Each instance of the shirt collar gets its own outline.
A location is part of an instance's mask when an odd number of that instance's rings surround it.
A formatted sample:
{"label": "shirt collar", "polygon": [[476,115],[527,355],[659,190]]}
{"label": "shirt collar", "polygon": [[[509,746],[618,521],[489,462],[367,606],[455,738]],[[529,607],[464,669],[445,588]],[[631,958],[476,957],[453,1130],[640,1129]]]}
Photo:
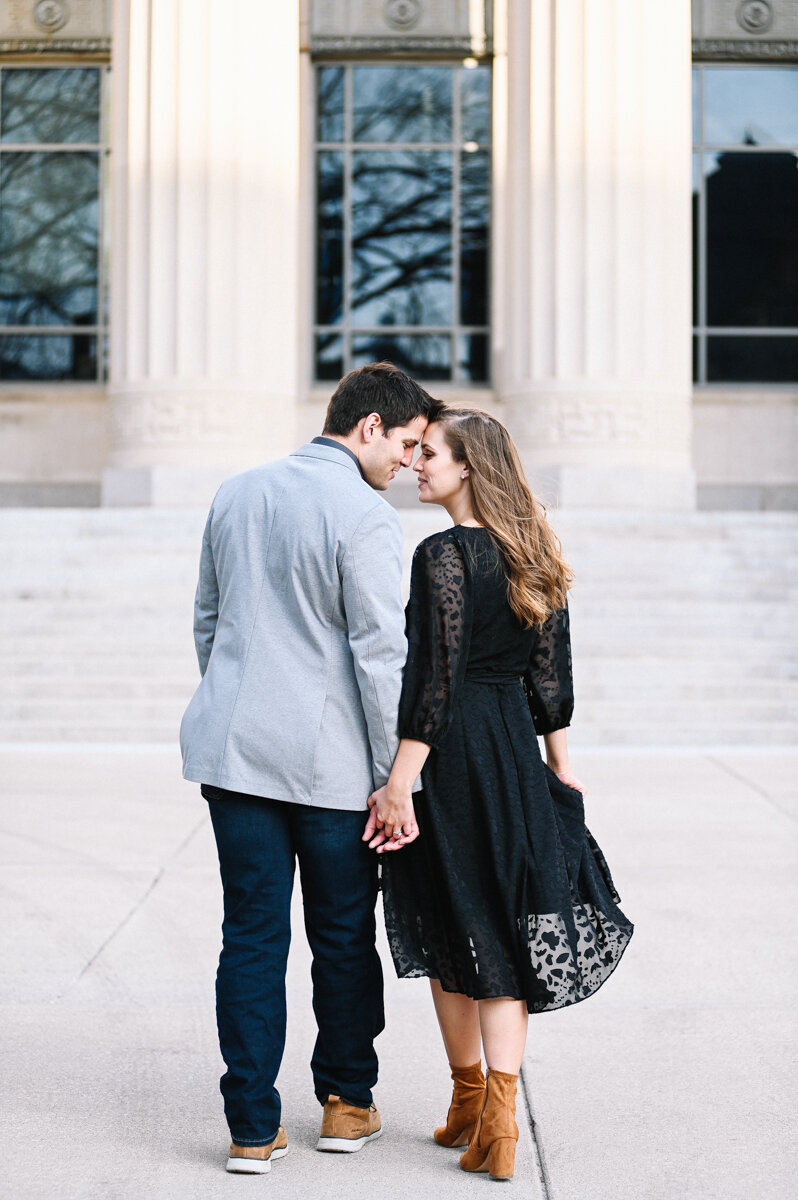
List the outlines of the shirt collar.
{"label": "shirt collar", "polygon": [[338,441],[321,435],[313,438],[311,443],[322,445],[336,449],[349,456],[355,462],[362,477],[365,478],[359,461],[351,449]]}

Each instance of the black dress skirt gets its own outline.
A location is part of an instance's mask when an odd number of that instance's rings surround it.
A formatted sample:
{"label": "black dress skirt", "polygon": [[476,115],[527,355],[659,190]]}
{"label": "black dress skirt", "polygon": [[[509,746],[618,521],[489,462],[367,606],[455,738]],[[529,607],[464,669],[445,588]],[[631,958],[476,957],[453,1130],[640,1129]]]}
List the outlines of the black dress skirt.
{"label": "black dress skirt", "polygon": [[385,920],[392,955],[399,977],[437,977],[444,990],[476,998],[509,997],[525,1000],[530,1012],[542,1012],[578,1002],[597,990],[618,964],[634,928],[617,906],[619,899],[602,854],[586,827],[581,794],[561,783],[541,759],[536,735],[568,726],[573,707],[568,610],[555,611],[541,628],[523,629],[509,605],[503,561],[486,529],[457,526],[422,542],[414,557],[407,617],[408,651],[400,709],[399,736],[421,740],[433,747],[422,773],[423,791],[414,797],[421,837],[404,849],[382,856]]}

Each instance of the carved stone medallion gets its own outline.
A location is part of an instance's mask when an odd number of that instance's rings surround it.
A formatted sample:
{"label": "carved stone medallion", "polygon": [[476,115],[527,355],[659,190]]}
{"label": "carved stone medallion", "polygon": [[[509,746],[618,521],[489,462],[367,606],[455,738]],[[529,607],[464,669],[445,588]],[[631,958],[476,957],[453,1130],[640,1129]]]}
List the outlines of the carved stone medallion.
{"label": "carved stone medallion", "polygon": [[384,7],[384,15],[386,23],[395,29],[404,31],[412,29],[417,23],[421,15],[421,5],[419,0],[386,0]]}
{"label": "carved stone medallion", "polygon": [[774,14],[772,4],[767,0],[743,0],[737,11],[737,20],[740,26],[748,32],[761,34],[766,32],[772,27]]}
{"label": "carved stone medallion", "polygon": [[66,25],[70,17],[68,5],[62,0],[40,0],[36,4],[33,11],[33,18],[36,25],[46,33],[55,33]]}

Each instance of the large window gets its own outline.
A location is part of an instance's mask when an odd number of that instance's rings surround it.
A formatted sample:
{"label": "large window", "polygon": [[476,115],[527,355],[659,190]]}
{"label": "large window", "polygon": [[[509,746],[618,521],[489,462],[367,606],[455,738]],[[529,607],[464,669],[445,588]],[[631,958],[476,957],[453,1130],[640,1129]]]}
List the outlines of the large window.
{"label": "large window", "polygon": [[770,66],[706,65],[694,70],[694,157],[693,180],[694,243],[694,377],[698,383],[798,383],[798,67]]}
{"label": "large window", "polygon": [[103,260],[103,183],[106,172],[103,95],[107,85],[106,67],[0,67],[0,380],[99,380],[104,376],[106,311]]}
{"label": "large window", "polygon": [[490,179],[490,67],[474,65],[323,65],[316,69],[316,172],[317,222],[314,355],[315,378],[335,380],[348,370],[373,360],[389,359],[419,379],[482,383],[488,379],[488,222]]}

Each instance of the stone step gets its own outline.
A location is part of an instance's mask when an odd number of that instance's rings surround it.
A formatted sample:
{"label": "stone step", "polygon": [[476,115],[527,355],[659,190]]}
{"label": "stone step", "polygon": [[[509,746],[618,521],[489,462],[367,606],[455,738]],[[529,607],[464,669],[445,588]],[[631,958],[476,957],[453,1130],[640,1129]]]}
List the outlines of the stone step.
{"label": "stone step", "polygon": [[[126,628],[92,632],[91,636],[50,635],[34,630],[16,634],[0,652],[3,673],[79,674],[84,668],[103,675],[114,666],[119,672],[136,673],[143,668],[155,675],[173,670],[196,669],[196,658],[190,632],[177,621],[173,630],[156,637],[154,631]],[[793,637],[765,637],[706,635],[688,637],[679,629],[654,629],[633,635],[629,630],[613,630],[598,622],[594,638],[583,625],[575,625],[573,632],[574,656],[578,661],[595,659],[602,669],[612,670],[614,665],[630,660],[652,659],[666,666],[677,662],[681,671],[689,671],[693,663],[726,664],[730,669],[740,661],[743,674],[758,663],[769,668],[798,662],[798,647]]]}
{"label": "stone step", "polygon": [[[590,723],[586,715],[569,730],[569,743],[574,751],[600,746],[732,746],[749,748],[762,745],[798,746],[795,722],[782,720],[756,724],[742,717],[733,722],[711,725],[695,722],[688,724],[612,722],[603,716],[600,722]],[[73,720],[63,717],[49,722],[7,721],[0,723],[0,746],[23,743],[158,744],[175,746],[175,771],[180,771],[177,744],[177,726],[162,722],[102,726],[93,720]],[[645,796],[645,778],[640,783],[641,799]]]}
{"label": "stone step", "polygon": [[[774,721],[758,724],[742,719],[715,727],[696,722],[673,725],[667,723],[655,724],[613,723],[603,716],[600,723],[578,722],[569,731],[569,743],[578,775],[578,750],[599,747],[643,747],[652,746],[679,747],[700,746],[704,747],[721,746],[750,749],[757,746],[798,746],[795,721]],[[646,794],[645,778],[640,783],[641,801]]]}
{"label": "stone step", "polygon": [[[583,705],[601,702],[624,703],[635,688],[645,687],[648,693],[660,696],[669,702],[700,701],[713,705],[749,704],[755,701],[798,706],[798,674],[773,678],[763,681],[758,677],[718,680],[708,676],[697,680],[694,674],[679,678],[671,674],[640,671],[637,664],[623,676],[605,671],[589,673],[590,660],[578,664],[575,683],[578,704]],[[0,706],[60,704],[65,701],[96,705],[98,714],[122,712],[135,707],[132,702],[154,702],[170,707],[176,699],[186,705],[199,682],[199,673],[195,671],[165,675],[159,672],[150,676],[106,675],[88,677],[82,673],[76,677],[65,675],[48,678],[4,674],[0,681]]]}
{"label": "stone step", "polygon": [[[94,715],[105,725],[123,724],[128,718],[156,721],[164,717],[171,719],[175,713],[182,714],[193,689],[174,695],[163,695],[151,689],[148,694],[129,696],[115,704],[94,696],[70,696],[68,710],[70,719]],[[701,701],[695,708],[704,724],[718,724],[747,712],[755,720],[771,720],[798,719],[798,689],[793,688],[787,700],[766,692],[760,695],[738,694],[722,688],[715,692],[699,690],[693,698]],[[21,720],[28,717],[53,721],[64,708],[63,699],[48,694],[24,698],[0,698],[0,722]],[[594,695],[590,701],[583,697],[581,705],[585,721],[589,720],[591,714],[599,713],[603,719],[621,714],[636,724],[641,724],[639,698],[621,691],[611,699]],[[655,694],[650,706],[651,717],[658,722],[664,719],[683,720],[683,701],[677,694]]]}
{"label": "stone step", "polygon": [[[575,593],[569,602],[573,614],[579,614],[579,622],[587,627],[607,621],[620,627],[634,626],[640,628],[681,626],[691,632],[707,625],[712,629],[728,628],[728,622],[746,625],[764,621],[773,622],[773,628],[785,624],[784,634],[790,635],[789,619],[795,615],[795,606],[787,599],[747,599],[731,597],[706,599],[703,595],[675,598],[665,595],[631,603],[620,597],[608,596],[604,590],[595,589],[593,595]],[[184,594],[168,607],[144,594],[110,603],[109,598],[95,595],[84,599],[69,596],[59,600],[54,599],[5,601],[0,605],[0,622],[5,633],[12,627],[21,632],[32,627],[57,633],[88,626],[127,627],[156,618],[159,623],[180,621],[185,613],[192,614],[193,594]]]}
{"label": "stone step", "polygon": [[[622,687],[649,686],[679,686],[687,681],[709,685],[742,684],[746,681],[761,682],[764,668],[768,679],[798,679],[798,648],[791,645],[789,658],[777,643],[767,655],[759,645],[741,644],[735,657],[719,653],[713,658],[706,652],[680,657],[657,657],[650,654],[608,654],[579,648],[574,672],[580,685],[608,682]],[[185,645],[179,654],[172,647],[155,657],[86,649],[79,656],[68,654],[57,656],[4,655],[0,689],[15,689],[24,683],[39,691],[49,686],[68,686],[83,682],[88,687],[97,682],[128,680],[134,685],[150,688],[155,684],[195,686],[199,679],[198,666],[193,646]]]}
{"label": "stone step", "polygon": [[[665,597],[671,603],[683,603],[699,595],[705,603],[728,604],[747,601],[791,605],[798,601],[798,559],[795,569],[772,570],[761,567],[707,572],[702,574],[681,573],[677,579],[665,573],[660,578],[647,573],[636,573],[627,579],[613,575],[606,578],[583,569],[577,576],[571,595],[571,602],[611,597],[615,603],[627,602],[636,606]],[[114,601],[129,604],[133,601],[155,604],[191,602],[196,585],[196,571],[177,573],[167,577],[136,569],[128,563],[112,572],[94,573],[87,569],[76,569],[71,575],[60,571],[54,579],[51,571],[14,578],[5,575],[0,585],[0,613],[15,610],[17,606],[59,605],[66,602],[86,604]]]}

